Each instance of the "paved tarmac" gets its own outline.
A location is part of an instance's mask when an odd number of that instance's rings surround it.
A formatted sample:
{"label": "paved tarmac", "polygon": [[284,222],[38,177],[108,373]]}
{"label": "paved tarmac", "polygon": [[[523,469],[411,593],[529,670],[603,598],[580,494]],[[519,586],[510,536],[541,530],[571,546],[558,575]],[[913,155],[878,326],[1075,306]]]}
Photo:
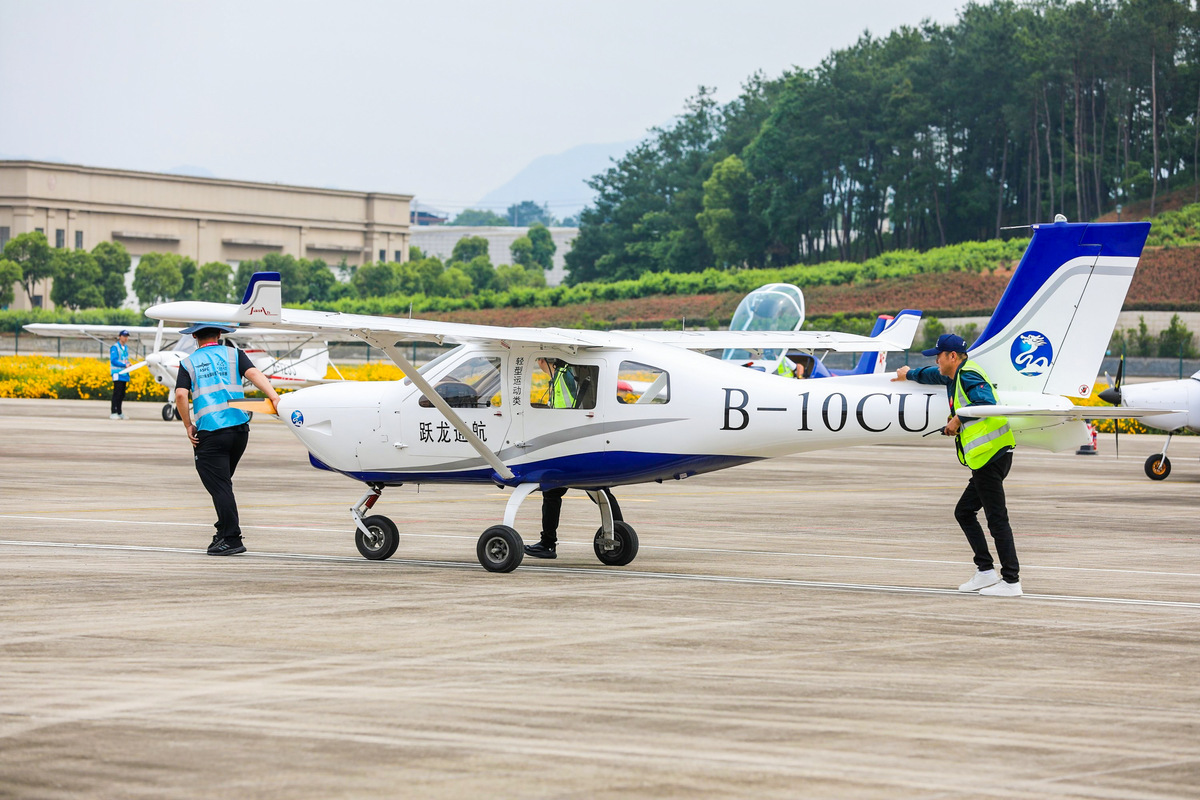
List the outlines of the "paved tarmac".
{"label": "paved tarmac", "polygon": [[[388,562],[366,562],[355,550],[347,508],[362,494],[357,483],[310,468],[297,441],[273,420],[257,419],[236,482],[249,554],[223,560],[203,555],[214,517],[179,424],[160,421],[158,404],[127,404],[132,420],[110,421],[101,402],[0,400],[0,798],[666,798],[1196,798],[1200,793],[1200,540],[1196,524],[1200,439],[1175,439],[1171,478],[1152,484],[1141,466],[1163,437],[1123,437],[1119,460],[1107,435],[1094,458],[1021,450],[1007,485],[1027,596],[997,600],[953,592],[974,570],[950,512],[967,478],[944,441],[788,457],[672,484],[629,487],[618,492],[626,519],[640,531],[642,550],[629,568],[604,569],[590,551],[599,516],[584,496],[567,495],[560,558],[501,575],[484,572],[473,555],[478,534],[501,518],[507,494],[490,488],[408,487],[386,491],[378,507],[401,526],[401,550]],[[518,526],[529,539],[537,536],[537,497],[522,508]]]}

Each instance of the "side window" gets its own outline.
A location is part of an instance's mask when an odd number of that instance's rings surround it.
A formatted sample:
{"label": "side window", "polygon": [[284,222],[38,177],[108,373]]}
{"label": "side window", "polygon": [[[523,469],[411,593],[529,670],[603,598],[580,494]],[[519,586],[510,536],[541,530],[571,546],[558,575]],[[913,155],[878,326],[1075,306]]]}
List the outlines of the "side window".
{"label": "side window", "polygon": [[667,372],[655,367],[634,361],[622,361],[618,372],[617,389],[617,402],[624,404],[664,404],[670,401],[669,376]]}
{"label": "side window", "polygon": [[[478,356],[469,359],[460,364],[435,384],[433,389],[453,408],[479,408],[496,407],[501,404],[501,358]],[[426,397],[420,397],[419,406],[430,409],[433,405]]]}
{"label": "side window", "polygon": [[531,374],[529,398],[531,405],[536,408],[563,408],[592,409],[596,407],[597,387],[599,375],[599,366],[572,364],[558,358],[543,356],[536,359]]}

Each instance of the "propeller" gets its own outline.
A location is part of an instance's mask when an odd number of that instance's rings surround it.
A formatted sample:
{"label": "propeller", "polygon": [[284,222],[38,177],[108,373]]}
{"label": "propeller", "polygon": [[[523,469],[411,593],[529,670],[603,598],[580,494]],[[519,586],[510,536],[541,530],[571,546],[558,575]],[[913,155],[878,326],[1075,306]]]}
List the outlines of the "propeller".
{"label": "propeller", "polygon": [[[1124,353],[1121,357],[1115,382],[1105,373],[1106,379],[1109,383],[1109,388],[1098,394],[1099,399],[1118,407],[1122,404],[1121,387],[1125,362]],[[1115,454],[1119,459],[1119,436],[1122,419],[1118,418],[1115,422]]]}
{"label": "propeller", "polygon": [[1122,354],[1119,365],[1116,380],[1113,382],[1106,371],[1105,376],[1109,383],[1109,388],[1098,394],[1099,399],[1116,406],[1120,406],[1122,401],[1121,391],[1120,391],[1123,378],[1123,372],[1125,364],[1125,358]]}

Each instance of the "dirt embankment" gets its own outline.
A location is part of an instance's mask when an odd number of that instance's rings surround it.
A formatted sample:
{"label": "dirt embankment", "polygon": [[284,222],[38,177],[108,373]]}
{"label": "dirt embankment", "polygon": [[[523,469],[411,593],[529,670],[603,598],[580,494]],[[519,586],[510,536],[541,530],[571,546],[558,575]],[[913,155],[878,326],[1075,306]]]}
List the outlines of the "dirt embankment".
{"label": "dirt embankment", "polygon": [[[860,315],[892,313],[904,308],[915,308],[932,317],[988,315],[998,302],[1012,274],[998,269],[994,274],[953,273],[929,274],[860,284],[814,287],[805,290],[806,307],[810,318],[838,313]],[[742,295],[737,292],[688,296],[660,296],[548,308],[490,309],[427,315],[434,319],[504,326],[609,328],[614,327],[654,327],[685,323],[690,328],[727,325]],[[1200,247],[1164,249],[1146,249],[1125,302],[1125,310],[1200,310]]]}

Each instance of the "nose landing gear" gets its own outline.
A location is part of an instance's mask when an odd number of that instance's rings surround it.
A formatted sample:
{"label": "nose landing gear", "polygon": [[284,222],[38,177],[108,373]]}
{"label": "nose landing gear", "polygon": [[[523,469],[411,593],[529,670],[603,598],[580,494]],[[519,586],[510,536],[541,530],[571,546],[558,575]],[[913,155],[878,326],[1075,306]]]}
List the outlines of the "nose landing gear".
{"label": "nose landing gear", "polygon": [[1159,481],[1165,480],[1169,475],[1171,471],[1171,465],[1170,460],[1166,457],[1166,452],[1171,440],[1172,434],[1168,434],[1164,447],[1161,453],[1150,456],[1146,461],[1144,465],[1146,476],[1152,480]]}
{"label": "nose landing gear", "polygon": [[394,554],[399,544],[399,535],[398,528],[392,520],[382,515],[364,516],[363,511],[369,511],[381,495],[383,486],[371,483],[370,489],[351,510],[355,523],[355,544],[361,555],[370,560],[386,560]]}

